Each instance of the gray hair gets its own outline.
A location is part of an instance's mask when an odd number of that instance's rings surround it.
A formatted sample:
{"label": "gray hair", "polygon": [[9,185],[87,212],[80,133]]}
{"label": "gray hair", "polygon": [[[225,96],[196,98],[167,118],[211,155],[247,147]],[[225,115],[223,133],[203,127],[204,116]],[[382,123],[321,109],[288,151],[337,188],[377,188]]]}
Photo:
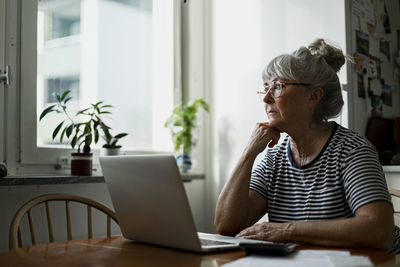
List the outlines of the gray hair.
{"label": "gray hair", "polygon": [[345,62],[345,58],[341,49],[328,44],[322,39],[317,39],[307,47],[302,47],[290,54],[283,54],[273,59],[264,70],[262,76],[264,81],[275,78],[312,84],[312,88],[319,87],[323,88],[323,97],[316,107],[314,113],[314,120],[319,123],[338,116],[340,113],[344,102],[342,97],[341,88],[337,73]]}

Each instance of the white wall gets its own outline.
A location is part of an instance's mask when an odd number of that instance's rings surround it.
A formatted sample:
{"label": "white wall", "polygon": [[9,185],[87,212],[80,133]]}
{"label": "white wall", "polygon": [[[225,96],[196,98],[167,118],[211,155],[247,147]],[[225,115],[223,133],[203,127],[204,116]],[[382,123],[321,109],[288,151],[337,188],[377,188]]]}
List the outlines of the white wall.
{"label": "white wall", "polygon": [[[195,170],[206,173],[206,180],[204,186],[204,210],[205,230],[209,232],[215,232],[213,224],[215,205],[219,192],[232,170],[242,151],[255,124],[266,119],[262,104],[255,92],[261,82],[261,70],[274,57],[282,53],[292,52],[301,45],[306,45],[316,38],[321,37],[333,40],[345,50],[345,32],[344,1],[338,0],[333,2],[328,0],[321,1],[299,0],[286,1],[270,0],[253,0],[244,2],[239,0],[191,0],[182,5],[182,26],[184,34],[182,42],[183,87],[185,100],[203,97],[211,104],[210,114],[201,116],[203,122],[196,154],[198,164]],[[340,76],[342,83],[346,83],[346,72],[344,67]]]}
{"label": "white wall", "polygon": [[[344,1],[338,1],[325,0],[321,1],[303,0],[288,0],[284,1],[276,0],[253,0],[244,2],[237,0],[219,0],[214,2],[214,19],[215,31],[213,37],[214,52],[215,57],[214,66],[214,90],[215,126],[217,130],[216,142],[218,151],[217,155],[219,164],[218,180],[220,189],[228,178],[245,146],[255,123],[267,120],[263,105],[256,94],[258,86],[262,84],[261,73],[266,64],[277,55],[292,52],[302,46],[306,46],[315,39],[320,37],[335,41],[345,52],[345,32]],[[345,83],[345,66],[340,76],[341,82]]]}

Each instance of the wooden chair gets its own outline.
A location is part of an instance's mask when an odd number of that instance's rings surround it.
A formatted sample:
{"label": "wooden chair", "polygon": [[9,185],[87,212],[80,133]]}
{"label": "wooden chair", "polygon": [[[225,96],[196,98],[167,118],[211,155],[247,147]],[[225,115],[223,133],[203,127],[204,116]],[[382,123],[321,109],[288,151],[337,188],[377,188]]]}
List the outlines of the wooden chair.
{"label": "wooden chair", "polygon": [[387,189],[389,190],[390,195],[400,198],[400,190],[395,189],[391,188]]}
{"label": "wooden chair", "polygon": [[400,226],[400,205],[399,207],[400,199],[400,190],[391,188],[389,188],[389,192],[392,197],[393,204],[394,208],[394,216],[395,224],[399,226]]}
{"label": "wooden chair", "polygon": [[23,246],[22,241],[21,229],[20,225],[23,217],[27,212],[30,234],[32,245],[36,245],[36,238],[31,209],[39,204],[44,203],[46,213],[49,242],[54,242],[54,237],[49,204],[52,201],[65,201],[66,222],[67,230],[67,236],[68,240],[72,239],[70,208],[70,202],[76,202],[87,205],[87,216],[88,238],[93,238],[92,223],[92,207],[107,215],[107,237],[111,237],[111,218],[119,225],[119,223],[114,212],[107,207],[93,200],[84,197],[66,194],[48,194],[46,195],[42,195],[31,200],[26,203],[18,210],[13,219],[10,227],[9,238],[9,246],[11,250]]}

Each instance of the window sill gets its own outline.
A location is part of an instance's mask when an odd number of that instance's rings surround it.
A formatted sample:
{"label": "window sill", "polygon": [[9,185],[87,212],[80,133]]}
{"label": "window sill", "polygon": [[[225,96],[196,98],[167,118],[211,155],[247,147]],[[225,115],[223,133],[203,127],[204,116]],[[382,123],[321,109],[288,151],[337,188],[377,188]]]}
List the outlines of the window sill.
{"label": "window sill", "polygon": [[[105,183],[103,176],[7,176],[0,179],[0,186],[8,186],[31,185],[51,185],[74,184],[101,183]],[[182,182],[190,182],[193,180],[203,180],[206,176],[203,174],[182,174]]]}

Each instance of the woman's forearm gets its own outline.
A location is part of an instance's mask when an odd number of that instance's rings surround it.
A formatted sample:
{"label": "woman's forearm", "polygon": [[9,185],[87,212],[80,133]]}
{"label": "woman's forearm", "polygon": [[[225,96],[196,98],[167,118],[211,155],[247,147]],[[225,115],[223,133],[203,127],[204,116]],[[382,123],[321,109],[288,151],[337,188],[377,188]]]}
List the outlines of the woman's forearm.
{"label": "woman's forearm", "polygon": [[394,238],[394,232],[392,224],[385,225],[385,223],[380,222],[375,219],[366,217],[352,217],[354,218],[341,219],[326,221],[321,221],[309,222],[311,221],[293,222],[289,223],[287,232],[288,234],[287,239],[291,241],[308,243],[318,245],[344,247],[361,248],[388,249],[392,246]]}
{"label": "woman's forearm", "polygon": [[219,198],[217,204],[214,223],[218,232],[222,234],[231,235],[235,235],[244,228],[254,223],[261,213],[266,211],[266,203],[265,199],[255,193],[249,191],[252,168],[256,157],[260,153],[265,150],[268,145],[273,146],[279,141],[280,135],[279,131],[269,126],[269,123],[257,123],[255,128],[243,153],[231,177],[225,185]]}
{"label": "woman's forearm", "polygon": [[219,197],[216,208],[215,217],[215,225],[218,232],[227,235],[233,235],[248,225],[246,225],[248,216],[249,198],[249,187],[252,168],[256,155],[245,152],[242,156],[233,172],[231,177],[224,187]]}

